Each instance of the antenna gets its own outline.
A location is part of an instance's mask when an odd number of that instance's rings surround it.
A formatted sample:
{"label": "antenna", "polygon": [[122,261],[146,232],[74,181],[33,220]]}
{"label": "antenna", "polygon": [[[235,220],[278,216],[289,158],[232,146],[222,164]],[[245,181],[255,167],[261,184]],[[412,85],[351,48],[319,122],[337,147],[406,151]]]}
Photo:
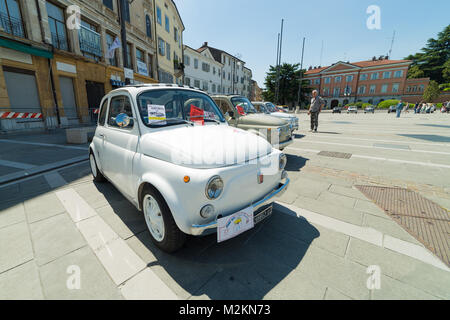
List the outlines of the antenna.
{"label": "antenna", "polygon": [[389,60],[391,57],[392,51],[395,39],[396,32],[394,29],[392,40],[391,45],[388,56]]}
{"label": "antenna", "polygon": [[321,50],[320,57],[320,61],[319,65],[322,66],[323,53],[324,47],[324,41],[322,40]]}

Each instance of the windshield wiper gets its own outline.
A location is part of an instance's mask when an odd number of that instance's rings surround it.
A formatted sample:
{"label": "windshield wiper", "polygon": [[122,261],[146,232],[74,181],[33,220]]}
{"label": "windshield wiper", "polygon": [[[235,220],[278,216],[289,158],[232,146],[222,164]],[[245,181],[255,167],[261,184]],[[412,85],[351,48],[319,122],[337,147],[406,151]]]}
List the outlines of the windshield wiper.
{"label": "windshield wiper", "polygon": [[[184,119],[178,118],[167,118],[167,119],[155,121],[149,124],[152,125],[169,121],[177,121],[183,123],[190,124],[188,125],[194,126],[194,122],[189,121]],[[168,125],[167,123],[163,125]],[[174,124],[176,124],[175,122]]]}
{"label": "windshield wiper", "polygon": [[215,119],[205,118],[204,121],[207,122],[216,122],[218,124],[222,124],[222,122]]}

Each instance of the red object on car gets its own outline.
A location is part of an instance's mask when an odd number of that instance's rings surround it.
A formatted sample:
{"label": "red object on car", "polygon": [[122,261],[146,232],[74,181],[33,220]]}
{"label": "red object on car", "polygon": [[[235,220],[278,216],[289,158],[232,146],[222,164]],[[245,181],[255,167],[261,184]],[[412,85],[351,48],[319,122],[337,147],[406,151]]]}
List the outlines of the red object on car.
{"label": "red object on car", "polygon": [[193,105],[191,105],[190,114],[190,119],[191,121],[199,124],[204,125],[204,110],[201,109]]}
{"label": "red object on car", "polygon": [[239,114],[240,115],[245,115],[245,112],[243,107],[239,105],[236,107]]}

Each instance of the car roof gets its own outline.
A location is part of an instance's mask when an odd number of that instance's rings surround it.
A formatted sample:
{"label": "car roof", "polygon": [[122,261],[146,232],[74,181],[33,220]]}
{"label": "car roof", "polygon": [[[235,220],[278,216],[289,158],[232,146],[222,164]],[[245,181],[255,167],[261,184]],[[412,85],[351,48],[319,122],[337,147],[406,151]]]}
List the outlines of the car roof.
{"label": "car roof", "polygon": [[168,89],[176,89],[190,91],[200,92],[206,94],[207,94],[207,92],[198,88],[190,86],[174,84],[166,83],[154,83],[152,84],[145,84],[127,85],[123,87],[118,88],[111,91],[107,94],[110,94],[122,91],[126,91],[130,92],[139,93],[143,91],[151,90]]}

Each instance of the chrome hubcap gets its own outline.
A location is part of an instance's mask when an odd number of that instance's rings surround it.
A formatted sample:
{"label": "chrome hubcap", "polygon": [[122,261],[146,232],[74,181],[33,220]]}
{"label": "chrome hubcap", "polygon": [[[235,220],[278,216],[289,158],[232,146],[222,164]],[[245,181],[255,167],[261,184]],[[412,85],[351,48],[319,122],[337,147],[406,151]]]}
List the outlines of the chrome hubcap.
{"label": "chrome hubcap", "polygon": [[90,157],[90,164],[92,173],[95,178],[97,175],[97,170],[95,160],[93,155],[91,152]]}
{"label": "chrome hubcap", "polygon": [[161,210],[156,200],[150,195],[146,195],[143,202],[143,207],[145,219],[150,232],[156,241],[160,242],[164,239],[165,231],[164,222]]}

